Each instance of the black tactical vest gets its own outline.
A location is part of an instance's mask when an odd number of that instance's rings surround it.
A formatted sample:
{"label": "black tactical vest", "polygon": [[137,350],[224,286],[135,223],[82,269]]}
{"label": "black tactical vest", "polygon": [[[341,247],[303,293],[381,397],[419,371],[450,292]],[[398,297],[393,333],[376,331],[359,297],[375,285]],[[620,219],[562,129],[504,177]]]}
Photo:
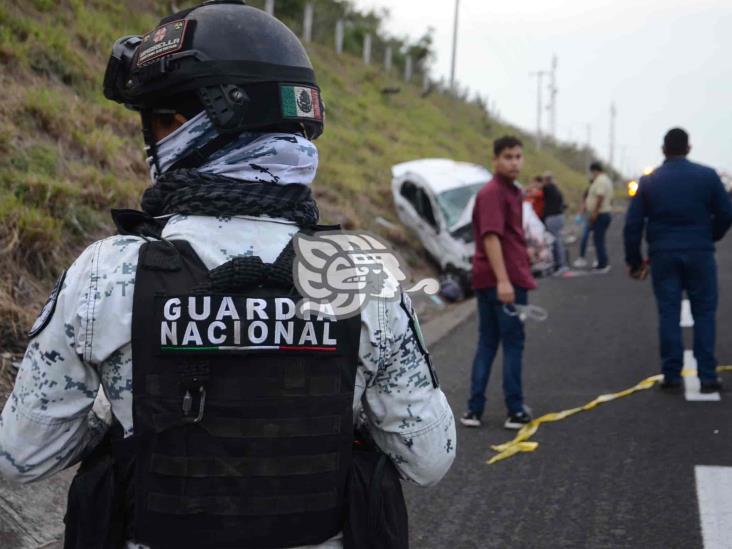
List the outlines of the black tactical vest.
{"label": "black tactical vest", "polygon": [[351,460],[353,432],[352,404],[359,343],[360,317],[336,321],[317,316],[301,319],[294,312],[300,298],[292,286],[291,244],[272,268],[253,258],[240,258],[209,273],[187,241],[146,243],[141,249],[135,285],[132,330],[134,438],[134,479],[130,482],[133,504],[132,534],[135,540],[157,549],[279,548],[322,543],[342,530],[344,519],[344,492]]}

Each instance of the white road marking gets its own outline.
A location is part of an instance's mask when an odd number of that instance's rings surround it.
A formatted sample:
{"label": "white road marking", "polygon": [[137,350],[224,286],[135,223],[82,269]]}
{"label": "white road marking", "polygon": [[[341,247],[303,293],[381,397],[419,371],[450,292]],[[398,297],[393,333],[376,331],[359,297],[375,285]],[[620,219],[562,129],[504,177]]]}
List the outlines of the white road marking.
{"label": "white road marking", "polygon": [[732,508],[732,467],[710,466],[695,466],[696,486],[704,549],[732,549]]}
{"label": "white road marking", "polygon": [[694,327],[694,320],[691,311],[690,301],[687,299],[682,300],[682,307],[681,311],[680,324],[681,327]]}
{"label": "white road marking", "polygon": [[700,381],[696,374],[697,370],[697,362],[692,351],[686,350],[684,353],[684,364],[683,369],[694,373],[691,375],[687,375],[683,378],[685,389],[685,396],[687,401],[700,401],[704,402],[717,401],[721,401],[721,397],[719,393],[700,393]]}

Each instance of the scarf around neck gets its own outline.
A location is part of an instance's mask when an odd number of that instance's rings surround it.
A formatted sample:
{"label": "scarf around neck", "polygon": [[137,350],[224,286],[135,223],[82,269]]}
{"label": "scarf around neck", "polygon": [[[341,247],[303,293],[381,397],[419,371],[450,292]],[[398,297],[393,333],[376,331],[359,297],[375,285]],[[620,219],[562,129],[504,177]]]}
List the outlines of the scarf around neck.
{"label": "scarf around neck", "polygon": [[143,211],[151,216],[156,217],[173,214],[224,217],[233,217],[238,215],[261,216],[285,219],[296,223],[301,226],[309,226],[317,224],[319,217],[319,212],[309,186],[295,184],[279,185],[263,182],[244,182],[219,175],[203,173],[196,170],[178,170],[162,175],[155,184],[144,192],[141,203]]}
{"label": "scarf around neck", "polygon": [[265,133],[243,132],[237,139],[214,154],[201,166],[194,170],[180,170],[170,171],[170,167],[193,150],[204,146],[219,135],[204,110],[157,144],[158,162],[162,171],[158,173],[154,163],[149,160],[153,185],[146,190],[142,198],[142,210],[154,217],[175,214],[231,217],[239,215],[262,216],[287,219],[303,226],[317,224],[320,216],[309,186],[315,178],[318,165],[318,151],[314,144],[299,135],[283,133]]}
{"label": "scarf around neck", "polygon": [[[203,173],[219,175],[243,181],[268,183],[284,185],[293,184],[310,185],[316,176],[319,159],[317,147],[311,142],[299,135],[286,133],[270,133],[244,132],[234,141],[212,155],[197,171]],[[161,176],[167,173],[172,165],[195,149],[201,148],[217,137],[218,133],[204,110],[157,144],[158,161],[161,170],[159,174],[154,164],[149,158],[153,183]]]}

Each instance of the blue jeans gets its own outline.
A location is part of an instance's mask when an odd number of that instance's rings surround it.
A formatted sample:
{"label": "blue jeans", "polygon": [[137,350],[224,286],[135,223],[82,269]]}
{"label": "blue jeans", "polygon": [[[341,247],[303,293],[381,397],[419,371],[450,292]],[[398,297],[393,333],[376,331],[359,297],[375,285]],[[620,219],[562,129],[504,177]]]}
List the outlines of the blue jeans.
{"label": "blue jeans", "polygon": [[[496,288],[476,291],[479,317],[479,341],[473,365],[471,377],[471,394],[468,404],[468,411],[481,417],[485,408],[485,393],[494,360],[498,350],[499,344],[503,343],[503,388],[506,406],[510,415],[523,411],[522,372],[522,360],[525,338],[523,322],[517,317],[508,316],[503,309],[503,305],[498,301]],[[526,289],[515,288],[517,304],[527,304],[528,297]]]}
{"label": "blue jeans", "polygon": [[682,292],[686,291],[689,299],[694,320],[694,355],[697,361],[698,375],[702,382],[717,380],[716,368],[717,364],[715,357],[716,313],[718,301],[717,270],[714,253],[710,251],[687,252],[661,252],[651,255],[651,266],[654,291],[657,302],[659,317],[660,348],[662,361],[662,372],[666,379],[673,381],[680,379],[683,365],[683,340],[680,322]]}
{"label": "blue jeans", "polygon": [[564,225],[564,216],[560,214],[546,217],[545,222],[548,231],[554,237],[553,250],[553,254],[556,268],[558,269],[566,266],[566,254],[562,232]]}
{"label": "blue jeans", "polygon": [[606,234],[612,220],[611,213],[600,213],[595,223],[591,225],[588,219],[582,238],[580,245],[580,257],[584,258],[586,253],[586,249],[590,233],[593,233],[593,242],[595,247],[598,265],[598,268],[603,268],[609,265],[609,261],[606,244]]}
{"label": "blue jeans", "polygon": [[583,227],[583,232],[580,243],[579,257],[585,258],[587,246],[589,241],[589,239],[591,232],[591,227],[589,222],[586,218]]}

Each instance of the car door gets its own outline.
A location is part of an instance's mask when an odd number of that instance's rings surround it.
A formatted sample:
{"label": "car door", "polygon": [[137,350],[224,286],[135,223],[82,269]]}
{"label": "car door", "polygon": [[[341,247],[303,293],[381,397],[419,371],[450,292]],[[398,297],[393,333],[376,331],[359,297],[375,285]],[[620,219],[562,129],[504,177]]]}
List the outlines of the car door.
{"label": "car door", "polygon": [[395,203],[399,219],[404,225],[413,230],[417,231],[420,220],[417,190],[417,185],[411,181],[405,180],[399,184],[397,192],[394,193]]}
{"label": "car door", "polygon": [[420,238],[425,248],[431,256],[439,262],[442,267],[444,251],[438,237],[440,233],[439,222],[435,207],[435,203],[432,199],[428,190],[418,185],[417,190],[417,199],[419,219],[418,223]]}

